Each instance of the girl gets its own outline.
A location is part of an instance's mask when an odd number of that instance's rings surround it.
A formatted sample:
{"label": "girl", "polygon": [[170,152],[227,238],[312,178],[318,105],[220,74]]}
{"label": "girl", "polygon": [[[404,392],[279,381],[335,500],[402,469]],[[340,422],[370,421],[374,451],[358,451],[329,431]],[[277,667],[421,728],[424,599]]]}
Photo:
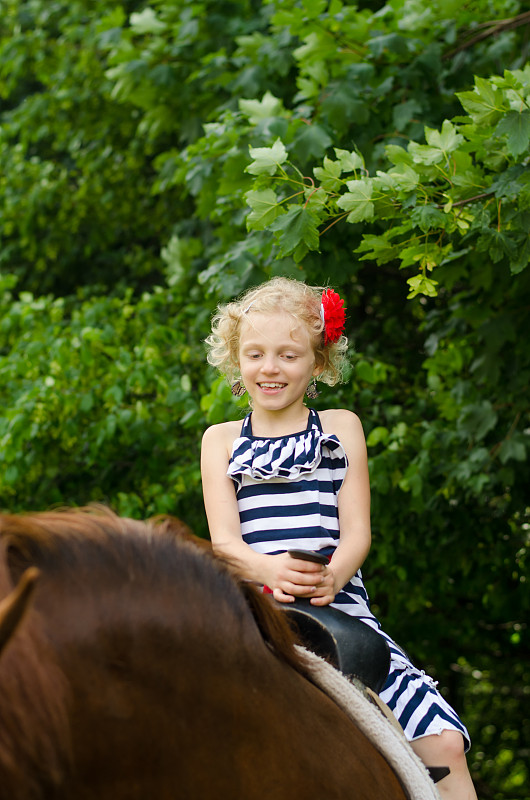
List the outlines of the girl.
{"label": "girl", "polygon": [[[304,404],[304,396],[316,397],[315,378],[331,385],[338,383],[345,365],[344,305],[336,293],[285,278],[275,278],[259,287],[250,290],[239,300],[218,309],[207,344],[209,348],[208,360],[231,380],[233,394],[249,393],[252,410],[242,423],[234,420],[210,427],[204,434],[201,463],[205,506],[214,549],[239,563],[247,578],[268,587],[277,601],[288,603],[299,597],[310,598],[313,605],[329,604],[375,628],[390,643],[391,669],[381,696],[395,714],[416,752],[428,766],[450,766],[450,774],[437,784],[442,797],[469,800],[477,798],[467,769],[465,750],[470,744],[466,727],[436,689],[433,680],[414,667],[402,649],[384,632],[371,612],[360,570],[370,548],[370,494],[365,440],[359,417],[345,409],[331,409],[317,413]],[[294,558],[286,552],[290,548],[319,550],[330,559],[327,567]]]}

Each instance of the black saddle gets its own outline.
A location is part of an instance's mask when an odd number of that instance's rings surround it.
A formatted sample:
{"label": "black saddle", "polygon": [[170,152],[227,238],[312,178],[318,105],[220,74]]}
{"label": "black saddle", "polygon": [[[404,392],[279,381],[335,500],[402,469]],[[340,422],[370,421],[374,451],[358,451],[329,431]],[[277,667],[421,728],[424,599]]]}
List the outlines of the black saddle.
{"label": "black saddle", "polygon": [[[292,604],[275,603],[283,610],[299,639],[306,648],[325,658],[348,677],[358,679],[377,694],[381,692],[388,675],[390,667],[390,651],[387,641],[373,629],[364,623],[334,608],[327,606],[313,606],[308,599],[297,598]],[[427,767],[432,780],[436,783],[451,772],[448,767]]]}
{"label": "black saddle", "polygon": [[390,653],[388,644],[384,638],[368,625],[334,608],[327,606],[313,606],[308,599],[297,598],[293,604],[276,603],[284,612],[301,643],[308,649],[331,662],[334,666],[350,678],[355,677],[379,695],[389,674],[390,662]]}

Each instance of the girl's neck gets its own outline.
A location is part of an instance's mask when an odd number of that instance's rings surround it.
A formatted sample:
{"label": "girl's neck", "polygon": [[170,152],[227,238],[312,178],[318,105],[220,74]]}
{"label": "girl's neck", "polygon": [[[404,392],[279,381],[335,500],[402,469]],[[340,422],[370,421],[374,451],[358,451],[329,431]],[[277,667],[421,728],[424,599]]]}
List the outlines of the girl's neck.
{"label": "girl's neck", "polygon": [[254,436],[269,438],[274,438],[284,436],[304,430],[308,426],[309,410],[305,405],[301,404],[302,405],[276,411],[270,411],[260,408],[252,409],[252,432]]}

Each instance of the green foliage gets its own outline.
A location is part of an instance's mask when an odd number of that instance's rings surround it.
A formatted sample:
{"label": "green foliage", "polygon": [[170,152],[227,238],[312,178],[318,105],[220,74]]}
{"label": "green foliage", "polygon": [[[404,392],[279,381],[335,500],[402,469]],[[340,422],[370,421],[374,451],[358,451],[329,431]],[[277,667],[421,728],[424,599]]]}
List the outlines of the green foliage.
{"label": "green foliage", "polygon": [[2,216],[0,224],[0,268],[22,276],[24,288],[31,291],[54,290],[59,294],[72,292],[77,284],[114,283],[133,274],[135,282],[161,270],[157,242],[160,232],[159,219],[168,219],[167,202],[155,201],[149,191],[153,173],[140,141],[134,138],[138,121],[110,99],[111,86],[103,75],[105,66],[99,46],[98,21],[89,4],[78,2],[23,3],[5,0],[0,29],[0,98],[2,111],[0,133],[0,190],[2,197]]}
{"label": "green foliage", "polygon": [[373,496],[374,545],[364,573],[384,624],[437,678],[450,699],[463,713],[475,743],[471,762],[483,800],[526,797],[528,722],[523,710],[527,684],[529,595],[526,586],[528,540],[529,358],[527,323],[530,271],[528,14],[518,0],[399,0],[355,5],[334,0],[122,0],[0,0],[0,507],[16,510],[103,499],[125,514],[141,517],[169,510],[206,536],[198,468],[199,439],[205,426],[245,412],[205,364],[203,344],[215,304],[276,273],[334,285],[346,299],[354,371],[345,385],[324,393],[317,403],[358,410],[367,434]]}
{"label": "green foliage", "polygon": [[[396,145],[386,146],[388,168],[370,176],[359,154],[335,148],[335,160],[325,156],[321,165],[312,169],[317,182],[302,177],[299,169],[289,160],[287,150],[278,138],[272,148],[250,148],[251,162],[246,170],[257,177],[247,196],[255,205],[257,199],[267,200],[266,214],[247,216],[248,229],[271,230],[276,236],[278,257],[292,254],[300,261],[310,249],[320,250],[321,239],[336,222],[375,223],[360,234],[360,243],[355,249],[361,259],[383,264],[397,261],[400,268],[414,267],[420,271],[408,278],[411,298],[419,294],[436,296],[437,281],[428,275],[437,267],[464,257],[469,260],[472,252],[488,250],[494,263],[506,261],[512,273],[520,273],[530,261],[530,240],[528,234],[530,199],[530,174],[526,168],[530,147],[530,65],[523,70],[505,73],[503,78],[476,79],[474,90],[457,95],[470,116],[444,121],[440,129],[425,128],[425,145],[411,140],[406,149]],[[298,205],[291,205],[288,215],[279,218],[286,200],[298,195]]]}
{"label": "green foliage", "polygon": [[[6,275],[1,284],[0,327],[5,348],[0,358],[0,404],[6,410],[0,419],[0,495],[4,509],[21,510],[65,503],[80,505],[96,500],[107,502],[122,514],[145,517],[158,513],[179,513],[193,521],[191,497],[196,496],[195,507],[199,507],[199,477],[198,452],[201,429],[207,423],[199,403],[199,396],[207,391],[199,369],[201,344],[185,334],[184,316],[191,320],[200,310],[190,302],[177,329],[172,321],[179,312],[178,298],[157,288],[133,303],[131,290],[120,297],[71,300],[51,297],[37,298],[23,291],[15,301],[11,292],[16,281]],[[183,449],[196,455],[185,462],[179,457]]]}

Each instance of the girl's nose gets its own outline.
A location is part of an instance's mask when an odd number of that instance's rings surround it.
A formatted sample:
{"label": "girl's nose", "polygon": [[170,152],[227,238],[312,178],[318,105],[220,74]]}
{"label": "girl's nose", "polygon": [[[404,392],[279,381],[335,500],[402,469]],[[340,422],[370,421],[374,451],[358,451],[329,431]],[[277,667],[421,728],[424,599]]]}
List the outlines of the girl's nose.
{"label": "girl's nose", "polygon": [[278,372],[278,365],[276,359],[272,357],[266,357],[263,361],[261,367],[262,371],[266,374],[274,374]]}

